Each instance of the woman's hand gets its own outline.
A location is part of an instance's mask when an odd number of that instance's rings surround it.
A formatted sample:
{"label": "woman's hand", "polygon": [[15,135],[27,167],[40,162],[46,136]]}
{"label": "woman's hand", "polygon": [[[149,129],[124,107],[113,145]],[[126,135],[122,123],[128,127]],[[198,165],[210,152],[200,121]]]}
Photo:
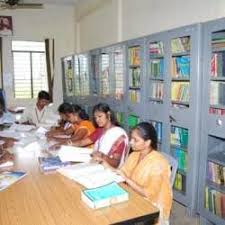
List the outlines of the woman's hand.
{"label": "woman's hand", "polygon": [[57,143],[53,145],[48,148],[48,150],[52,151],[57,150],[61,147],[61,144],[59,143]]}
{"label": "woman's hand", "polygon": [[97,152],[93,152],[91,155],[93,160],[97,162],[102,163],[103,161],[103,153],[96,151]]}
{"label": "woman's hand", "polygon": [[125,181],[128,179],[124,172],[121,170],[117,169],[116,172],[116,173],[122,177]]}

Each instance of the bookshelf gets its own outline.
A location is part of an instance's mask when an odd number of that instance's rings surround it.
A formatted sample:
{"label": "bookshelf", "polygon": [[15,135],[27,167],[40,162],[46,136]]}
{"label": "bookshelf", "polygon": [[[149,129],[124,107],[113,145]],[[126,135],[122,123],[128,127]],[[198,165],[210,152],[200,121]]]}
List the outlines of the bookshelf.
{"label": "bookshelf", "polygon": [[98,49],[90,51],[90,65],[89,63],[90,69],[90,82],[91,86],[90,91],[91,100],[96,101],[97,97],[99,93],[99,69],[100,71],[99,65],[100,57],[99,59],[100,53],[100,49]]}
{"label": "bookshelf", "polygon": [[80,91],[80,95],[83,96],[89,96],[90,94],[90,87],[89,70],[89,58],[87,53],[83,53],[85,54],[79,54],[79,64],[80,80],[80,87],[81,87]]}
{"label": "bookshelf", "polygon": [[126,78],[127,86],[127,120],[128,130],[132,128],[139,122],[143,120],[144,116],[144,103],[145,99],[144,86],[146,72],[145,65],[145,38],[141,38],[137,39],[131,40],[127,42],[127,48],[126,52],[127,60],[127,80]]}
{"label": "bookshelf", "polygon": [[168,115],[169,101],[168,97],[170,93],[169,94],[169,89],[167,84],[168,80],[168,50],[169,52],[168,43],[168,36],[167,32],[161,32],[146,37],[145,46],[146,70],[145,95],[145,120],[151,122],[155,128],[157,132],[158,138],[158,150],[161,151],[167,152],[169,140],[169,135],[166,124],[168,123],[167,119]]}
{"label": "bookshelf", "polygon": [[151,122],[156,129],[158,136],[158,147],[160,151],[165,152],[178,160],[178,168],[173,189],[174,199],[187,207],[187,213],[193,216],[197,211],[197,202],[198,176],[195,175],[198,174],[200,141],[198,137],[200,133],[200,126],[199,122],[200,118],[201,86],[200,53],[200,47],[201,33],[200,24],[183,27],[151,35],[146,37],[145,48],[146,67],[145,98],[145,120]]}
{"label": "bookshelf", "polygon": [[103,97],[111,96],[109,95],[112,93],[111,88],[111,73],[110,69],[111,69],[110,63],[111,55],[110,49],[106,49],[105,51],[104,48],[100,54],[100,63],[99,68],[100,66],[99,81],[99,95]]}
{"label": "bookshelf", "polygon": [[215,225],[225,224],[225,144],[225,99],[224,100],[225,90],[224,88],[225,82],[224,78],[225,74],[225,47],[225,19],[214,20],[203,24],[204,43],[203,44],[203,59],[205,63],[203,65],[203,73],[205,77],[203,84],[203,89],[204,91],[202,105],[202,130],[201,141],[202,145],[201,152],[200,170],[199,177],[200,178],[199,185],[199,211],[201,218],[201,224],[217,224]]}
{"label": "bookshelf", "polygon": [[62,65],[63,83],[63,87],[64,91],[63,92],[63,96],[64,100],[69,101],[71,101],[73,96],[75,95],[74,77],[74,56],[70,55],[72,56],[67,56],[62,58]]}
{"label": "bookshelf", "polygon": [[166,124],[166,130],[169,134],[168,147],[169,152],[178,162],[178,168],[173,189],[174,191],[174,199],[183,204],[187,207],[187,213],[191,215],[195,214],[197,211],[197,200],[198,194],[196,190],[198,189],[198,173],[199,165],[200,131],[200,116],[201,104],[202,77],[200,64],[201,54],[201,28],[200,24],[196,24],[175,29],[169,31],[168,38],[168,46],[169,50],[166,56],[168,60],[168,67],[167,71],[169,76],[166,77],[166,82],[170,83],[168,93],[169,93],[168,106],[169,115],[167,115],[168,121]]}
{"label": "bookshelf", "polygon": [[81,53],[83,54],[78,54],[74,56],[74,73],[75,93],[75,97],[74,99],[77,104],[81,105],[85,104],[89,97],[90,93],[90,87],[89,68],[89,58],[88,53]]}
{"label": "bookshelf", "polygon": [[75,98],[78,98],[81,94],[81,89],[80,74],[80,70],[79,55],[75,55],[74,58],[74,69],[75,67],[74,71],[75,69],[74,74],[74,83],[75,89],[74,87],[75,91],[74,89]]}
{"label": "bookshelf", "polygon": [[[186,206],[188,213],[192,215],[197,212],[198,184],[198,178],[200,143],[200,118],[202,81],[200,64],[202,46],[201,43],[201,26],[196,24],[150,35],[145,37],[127,41],[122,43],[89,51],[89,69],[90,75],[89,79],[90,83],[89,96],[84,96],[87,100],[84,104],[88,112],[98,102],[107,102],[114,111],[118,120],[128,131],[141,121],[150,121],[156,129],[158,136],[159,150],[167,153],[178,159],[178,169],[174,186],[174,199]],[[221,77],[213,77],[214,82],[222,82]]]}

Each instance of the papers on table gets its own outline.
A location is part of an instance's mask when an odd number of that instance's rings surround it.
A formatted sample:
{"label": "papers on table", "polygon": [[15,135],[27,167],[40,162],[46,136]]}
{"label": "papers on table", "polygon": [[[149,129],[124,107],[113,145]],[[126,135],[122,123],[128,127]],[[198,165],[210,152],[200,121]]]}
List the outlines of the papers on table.
{"label": "papers on table", "polygon": [[125,181],[122,177],[109,169],[105,169],[102,165],[94,163],[81,163],[79,164],[73,165],[62,168],[59,169],[58,172],[67,177],[73,180],[74,180],[82,185],[87,188],[93,188],[108,184],[112,182],[116,182],[117,183]]}
{"label": "papers on table", "polygon": [[5,131],[0,131],[0,136],[3,137],[9,138],[20,139],[21,136],[18,132],[10,130],[3,130]]}
{"label": "papers on table", "polygon": [[75,162],[89,162],[91,159],[91,154],[93,151],[92,149],[88,148],[84,148],[69,146],[62,145],[59,151],[58,152],[58,156],[59,156],[61,161],[64,162],[68,161]]}
{"label": "papers on table", "polygon": [[28,132],[36,128],[34,125],[29,125],[17,124],[13,124],[10,128],[11,131],[17,131],[24,132]]}
{"label": "papers on table", "polygon": [[9,167],[14,165],[14,162],[10,160],[9,161],[5,161],[7,162],[0,163],[0,168]]}
{"label": "papers on table", "polygon": [[37,134],[41,134],[45,135],[48,131],[49,130],[43,127],[39,127],[36,131]]}

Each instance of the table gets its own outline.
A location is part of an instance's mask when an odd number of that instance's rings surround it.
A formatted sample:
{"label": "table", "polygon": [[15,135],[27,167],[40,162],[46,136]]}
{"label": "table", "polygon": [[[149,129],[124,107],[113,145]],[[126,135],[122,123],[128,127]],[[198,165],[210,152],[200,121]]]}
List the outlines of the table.
{"label": "table", "polygon": [[0,192],[0,224],[3,225],[105,225],[112,224],[116,225],[135,224],[140,221],[148,221],[148,224],[152,224],[158,218],[159,214],[158,209],[126,185],[122,183],[122,185],[129,193],[129,201],[104,208],[95,210],[89,208],[81,200],[81,193],[82,188],[80,185],[56,172],[51,174],[43,174],[39,171],[38,162],[39,151],[35,150],[31,151],[19,150],[16,154],[15,170],[27,171],[27,176],[17,182],[8,188]]}

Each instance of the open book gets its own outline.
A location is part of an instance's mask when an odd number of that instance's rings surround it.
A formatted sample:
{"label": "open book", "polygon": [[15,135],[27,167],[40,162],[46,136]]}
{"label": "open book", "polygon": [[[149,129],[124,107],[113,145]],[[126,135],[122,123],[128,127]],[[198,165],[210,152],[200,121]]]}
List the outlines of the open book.
{"label": "open book", "polygon": [[7,171],[0,173],[0,191],[8,187],[25,176],[26,174],[25,172],[13,171],[15,172],[11,171]]}
{"label": "open book", "polygon": [[127,191],[126,191],[116,183],[114,182],[97,188],[87,189],[81,192],[81,199],[90,207],[95,209],[108,206],[125,201],[126,201],[129,199],[129,195]]}
{"label": "open book", "polygon": [[58,172],[67,177],[74,180],[82,185],[87,188],[93,188],[108,184],[112,182],[117,182],[115,183],[123,182],[124,180],[121,176],[109,169],[105,169],[102,165],[95,163],[80,163],[78,164],[69,166],[62,168],[59,169]]}

